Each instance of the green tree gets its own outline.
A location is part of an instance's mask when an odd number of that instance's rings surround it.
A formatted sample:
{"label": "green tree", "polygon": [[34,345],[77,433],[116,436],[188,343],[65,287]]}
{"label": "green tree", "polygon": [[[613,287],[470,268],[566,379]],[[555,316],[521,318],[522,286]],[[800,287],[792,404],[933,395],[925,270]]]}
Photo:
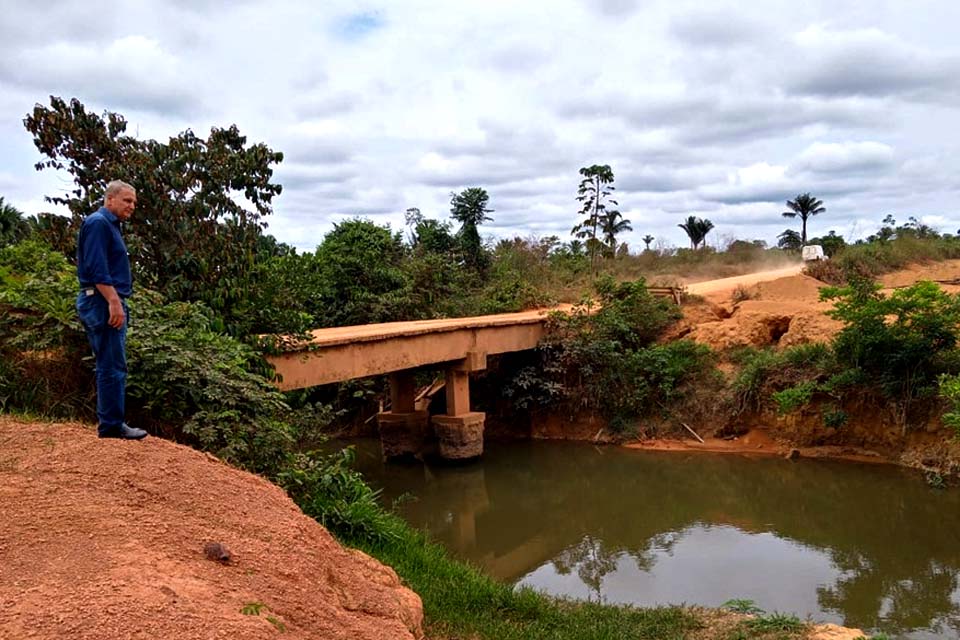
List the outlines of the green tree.
{"label": "green tree", "polygon": [[655,240],[654,236],[648,234],[643,237],[642,240],[645,244],[645,251],[649,251],[650,249],[650,244]]}
{"label": "green tree", "polygon": [[337,223],[315,252],[316,268],[316,280],[310,285],[314,291],[313,302],[307,311],[325,326],[340,326],[392,321],[414,317],[415,311],[410,297],[409,280],[402,267],[405,252],[400,233],[393,233],[389,227],[379,226],[369,220],[353,219]]}
{"label": "green tree", "polygon": [[281,192],[281,186],[272,182],[273,165],[282,161],[283,155],[261,144],[249,145],[236,126],[213,128],[206,140],[187,130],[164,142],[138,139],[126,134],[127,122],[121,115],[106,111],[102,117],[88,111],[80,101],[51,97],[49,108],[38,104],[23,122],[44,158],[35,168],[65,170],[73,177],[75,187],[64,196],[47,197],[48,201],[68,206],[73,215],[73,226],[99,205],[108,180],[122,179],[136,187],[139,205],[125,233],[138,281],[176,300],[202,300],[227,319],[228,326],[240,333],[245,309],[243,302],[250,287],[264,217],[272,213],[271,200]]}
{"label": "green tree", "polygon": [[846,242],[842,236],[836,234],[833,229],[825,236],[809,239],[809,244],[821,246],[826,256],[832,258],[841,250],[846,246]]}
{"label": "green tree", "polygon": [[0,248],[9,244],[14,244],[29,235],[30,231],[30,227],[20,211],[13,206],[5,202],[3,197],[0,197]]}
{"label": "green tree", "polygon": [[686,232],[691,242],[691,248],[695,250],[702,244],[705,244],[705,239],[708,232],[714,228],[713,224],[710,220],[698,218],[694,216],[689,216],[685,222],[677,225]]}
{"label": "green tree", "polygon": [[620,234],[627,231],[632,231],[632,227],[629,220],[623,219],[619,211],[613,210],[608,212],[602,221],[602,229],[608,253],[612,256],[617,250],[617,242],[616,237]]}
{"label": "green tree", "polygon": [[800,233],[791,229],[787,229],[777,236],[778,240],[778,248],[788,251],[800,251],[803,245],[803,242]]}
{"label": "green tree", "polygon": [[495,211],[488,208],[489,196],[484,188],[472,187],[465,190],[458,194],[452,194],[451,205],[451,216],[462,224],[458,234],[465,265],[477,271],[482,271],[486,268],[488,260],[483,248],[477,227],[484,222],[493,220],[485,214]]}
{"label": "green tree", "polygon": [[583,219],[570,231],[575,237],[585,240],[587,250],[590,256],[592,266],[594,266],[597,253],[601,250],[603,244],[598,236],[598,232],[602,232],[605,221],[612,212],[607,211],[608,204],[618,206],[618,202],[610,197],[615,190],[613,171],[609,165],[592,165],[588,167],[583,167],[578,171],[583,178],[579,185],[576,199],[583,204],[579,213]]}
{"label": "green tree", "polygon": [[814,197],[809,193],[804,193],[796,196],[794,200],[789,200],[785,203],[789,210],[782,213],[782,217],[793,218],[799,217],[802,223],[801,238],[802,245],[807,245],[807,223],[808,219],[826,211],[823,202]]}

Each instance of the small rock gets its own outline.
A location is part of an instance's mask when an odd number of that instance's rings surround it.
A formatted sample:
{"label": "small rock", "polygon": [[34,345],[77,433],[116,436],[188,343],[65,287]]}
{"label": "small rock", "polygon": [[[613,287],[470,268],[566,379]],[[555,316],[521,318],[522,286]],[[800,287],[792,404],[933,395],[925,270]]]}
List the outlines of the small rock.
{"label": "small rock", "polygon": [[784,457],[789,460],[794,460],[800,458],[801,454],[799,449],[793,448]]}
{"label": "small rock", "polygon": [[223,564],[228,564],[231,560],[232,556],[228,548],[220,542],[207,542],[204,546],[204,552],[207,558],[210,560],[219,562]]}

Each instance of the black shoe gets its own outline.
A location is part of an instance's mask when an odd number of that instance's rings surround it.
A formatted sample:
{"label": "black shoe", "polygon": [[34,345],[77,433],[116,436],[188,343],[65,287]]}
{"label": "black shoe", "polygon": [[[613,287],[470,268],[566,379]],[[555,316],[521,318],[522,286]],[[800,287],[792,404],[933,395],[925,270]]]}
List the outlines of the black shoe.
{"label": "black shoe", "polygon": [[117,429],[106,432],[99,432],[99,438],[116,438],[130,440],[139,440],[144,438],[148,435],[146,431],[141,429],[129,427],[125,422]]}

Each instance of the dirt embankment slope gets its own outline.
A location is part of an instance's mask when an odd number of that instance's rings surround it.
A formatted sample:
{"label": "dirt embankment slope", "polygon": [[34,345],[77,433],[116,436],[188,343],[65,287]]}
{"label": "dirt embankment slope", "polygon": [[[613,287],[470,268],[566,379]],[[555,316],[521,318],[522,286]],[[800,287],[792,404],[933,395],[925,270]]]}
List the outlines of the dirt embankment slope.
{"label": "dirt embankment slope", "polygon": [[[421,637],[422,606],[418,596],[400,584],[395,572],[360,552],[341,547],[323,527],[303,514],[282,490],[259,477],[228,467],[209,455],[154,437],[141,442],[98,440],[94,430],[71,424],[26,423],[0,415],[0,639],[54,638],[87,639],[344,638],[410,639]],[[208,559],[203,550],[206,542],[222,542],[233,554],[229,564]]]}
{"label": "dirt embankment slope", "polygon": [[[825,314],[834,306],[831,302],[821,302],[819,296],[824,283],[808,276],[784,270],[780,272],[767,272],[688,285],[688,290],[701,296],[703,300],[684,306],[684,317],[670,333],[668,339],[686,337],[719,350],[745,346],[778,347],[830,341],[844,325]],[[857,415],[851,415],[851,425],[841,433],[824,429],[820,415],[773,416],[753,416],[751,423],[742,425],[748,432],[734,440],[711,438],[709,425],[701,425],[705,442],[693,440],[645,440],[627,446],[651,449],[770,454],[797,454],[807,457],[828,457],[877,462],[893,462],[929,471],[941,472],[960,466],[960,446],[950,440],[940,422],[935,419],[905,439],[879,407],[859,407]],[[944,291],[960,294],[960,286],[949,282],[960,280],[960,259],[915,265],[880,277],[885,293],[924,280],[938,281]]]}

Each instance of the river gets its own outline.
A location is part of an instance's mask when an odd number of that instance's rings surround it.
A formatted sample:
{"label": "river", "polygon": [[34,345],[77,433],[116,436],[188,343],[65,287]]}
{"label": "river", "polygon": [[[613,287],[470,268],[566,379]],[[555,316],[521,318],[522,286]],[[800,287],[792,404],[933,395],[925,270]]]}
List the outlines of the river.
{"label": "river", "polygon": [[748,599],[767,612],[777,611],[911,639],[960,638],[960,490],[930,489],[919,474],[890,466],[818,460],[641,451],[576,443],[526,442],[488,445],[481,461],[461,466],[382,463],[377,440],[356,441],[359,469],[412,526],[425,529],[457,557],[472,562],[496,578],[559,595],[604,602],[648,605],[685,603],[716,607],[731,599]]}

